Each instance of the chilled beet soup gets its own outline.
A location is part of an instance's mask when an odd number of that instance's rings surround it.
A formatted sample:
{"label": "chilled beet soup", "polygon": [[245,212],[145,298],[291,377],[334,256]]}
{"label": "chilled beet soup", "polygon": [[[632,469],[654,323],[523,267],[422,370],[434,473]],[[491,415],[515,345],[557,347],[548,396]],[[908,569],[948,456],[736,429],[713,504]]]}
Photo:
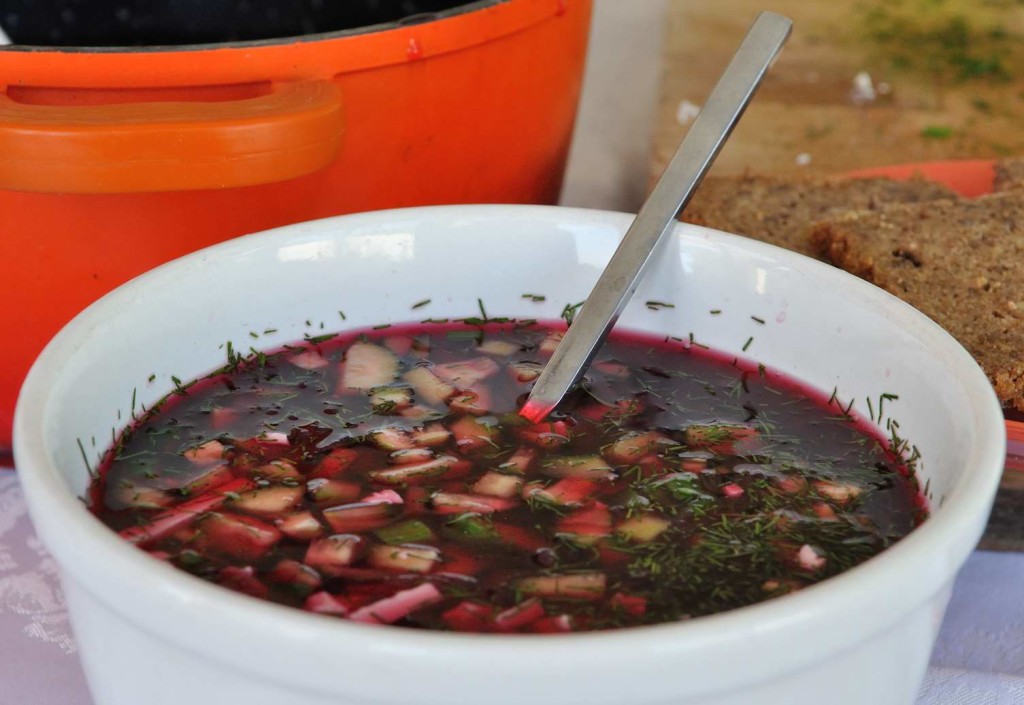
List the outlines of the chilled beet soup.
{"label": "chilled beet soup", "polygon": [[713,353],[693,342],[622,334],[611,337],[583,382],[545,423],[531,425],[515,413],[562,335],[558,325],[483,322],[392,327],[311,340],[271,353],[239,357],[229,350],[229,366],[194,384],[183,384],[123,434],[102,466],[91,496],[94,512],[127,540],[181,570],[248,595],[353,621],[468,632],[570,632],[676,621],[744,606],[800,589],[862,563],[911,531],[926,515],[913,474],[877,433],[849,416],[843,404],[753,364]]}

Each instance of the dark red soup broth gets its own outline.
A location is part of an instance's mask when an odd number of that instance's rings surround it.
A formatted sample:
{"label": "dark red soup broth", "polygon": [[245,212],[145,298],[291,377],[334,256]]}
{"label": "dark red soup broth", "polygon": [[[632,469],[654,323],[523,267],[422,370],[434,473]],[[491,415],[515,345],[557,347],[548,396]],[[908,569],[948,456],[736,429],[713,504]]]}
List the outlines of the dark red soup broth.
{"label": "dark red soup broth", "polygon": [[250,357],[191,385],[182,385],[121,436],[92,487],[92,506],[100,519],[147,552],[195,576],[256,597],[348,620],[467,632],[568,632],[675,621],[744,606],[795,591],[864,562],[910,532],[926,515],[914,476],[873,429],[847,416],[838,402],[757,365],[722,356],[692,344],[633,334],[612,336],[583,382],[544,424],[531,425],[515,413],[562,334],[558,325],[427,325],[350,333]]}

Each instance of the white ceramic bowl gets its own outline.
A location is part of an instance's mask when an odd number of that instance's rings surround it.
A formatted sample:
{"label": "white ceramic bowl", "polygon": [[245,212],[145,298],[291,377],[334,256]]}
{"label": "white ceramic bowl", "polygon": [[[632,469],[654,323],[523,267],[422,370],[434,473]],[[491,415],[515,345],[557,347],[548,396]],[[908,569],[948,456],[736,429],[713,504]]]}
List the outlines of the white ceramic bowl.
{"label": "white ceramic bowl", "polygon": [[[364,214],[295,225],[217,245],[146,274],[102,299],[68,325],[41,355],[21,391],[15,427],[16,462],[36,528],[61,567],[71,618],[97,705],[281,705],[365,705],[608,704],[795,705],[828,702],[910,705],[923,675],[955,574],[980,537],[997,486],[1006,440],[999,405],[984,376],[965,351],[933,323],[900,301],[836,269],[757,242],[696,227],[681,226],[618,325],[676,335],[737,353],[752,335],[748,356],[847,400],[867,414],[865,399],[892,392],[900,397],[884,409],[922,453],[921,470],[933,500],[934,516],[890,550],[847,573],[794,595],[686,623],[558,637],[462,635],[353,624],[250,599],[193,578],[128,545],[92,517],[80,501],[89,479],[78,442],[91,462],[129,417],[131,401],[148,405],[171,388],[170,376],[192,377],[223,364],[225,340],[247,350],[251,331],[278,330],[259,342],[269,347],[330,329],[475,313],[480,296],[491,315],[557,318],[564,304],[584,299],[631,219],[627,215],[557,208],[480,206],[420,209]],[[675,309],[647,310],[644,300],[674,302]],[[521,298],[524,292],[546,294],[544,304]],[[430,297],[430,308],[411,311],[412,303]]]}

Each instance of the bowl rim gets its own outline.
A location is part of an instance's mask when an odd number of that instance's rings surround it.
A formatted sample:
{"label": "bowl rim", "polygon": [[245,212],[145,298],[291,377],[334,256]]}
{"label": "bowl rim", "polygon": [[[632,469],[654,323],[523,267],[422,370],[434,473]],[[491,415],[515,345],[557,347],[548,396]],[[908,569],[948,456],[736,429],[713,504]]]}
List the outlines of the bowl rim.
{"label": "bowl rim", "polygon": [[[571,644],[573,664],[587,663],[587,673],[621,662],[621,653],[645,653],[662,668],[665,656],[675,660],[680,653],[700,654],[735,645],[738,634],[746,644],[770,645],[780,632],[808,633],[817,625],[839,623],[860,634],[874,634],[934,596],[961,566],[979,538],[969,530],[980,516],[986,516],[994,497],[1005,452],[1005,428],[996,395],[976,362],[950,335],[915,309],[880,289],[816,260],[757,241],[688,224],[676,224],[673,238],[707,237],[830,278],[839,277],[860,296],[922,324],[917,335],[948,349],[973,411],[964,422],[973,424],[978,441],[969,458],[968,469],[951,489],[942,509],[900,542],[851,570],[792,595],[688,621],[617,630],[559,635],[470,635],[354,624],[243,596],[208,583],[150,558],[101,524],[68,489],[45,450],[43,422],[50,377],[59,373],[60,361],[88,323],[101,320],[108,308],[140,286],[150,286],[162,277],[179,277],[197,262],[269,246],[280,239],[341,237],[353,227],[379,227],[400,218],[404,227],[457,217],[518,222],[533,219],[580,225],[610,225],[624,232],[633,215],[605,211],[541,206],[476,205],[419,207],[341,216],[286,226],[215,245],[164,265],[111,292],[80,314],[53,339],[33,366],[22,389],[15,416],[14,452],[30,510],[58,512],[73,531],[40,533],[66,572],[114,612],[133,608],[102,594],[103,574],[115,572],[128,580],[160,580],[156,593],[186,601],[201,614],[206,609],[237,626],[241,636],[259,641],[269,635],[283,643],[282,630],[295,634],[297,642],[327,639],[337,643],[360,638],[367,654],[411,654],[433,665],[470,657],[482,663],[503,663],[513,673],[548,660],[565,661],[565,651]],[[163,638],[239,668],[295,687],[294,675],[287,670],[287,657],[273,663],[254,664],[217,651],[214,643],[164,633]],[[849,634],[824,633],[812,648],[792,659],[792,670],[850,646]],[[84,547],[107,567],[102,571],[66,567],[65,559],[70,551],[84,552]],[[760,681],[779,672],[757,667],[733,677],[735,686]],[[836,614],[839,605],[854,613],[868,604],[877,614],[870,621],[855,614]],[[892,597],[880,605],[868,598],[885,587]],[[143,628],[155,629],[136,612]],[[906,585],[897,578],[920,577]],[[936,569],[934,554],[944,557]]]}

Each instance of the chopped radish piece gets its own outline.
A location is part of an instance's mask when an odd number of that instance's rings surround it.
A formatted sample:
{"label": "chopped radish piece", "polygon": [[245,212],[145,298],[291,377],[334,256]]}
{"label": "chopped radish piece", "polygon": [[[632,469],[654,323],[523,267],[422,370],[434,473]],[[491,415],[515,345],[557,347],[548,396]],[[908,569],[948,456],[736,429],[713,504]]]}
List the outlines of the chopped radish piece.
{"label": "chopped radish piece", "polygon": [[360,500],[362,503],[369,504],[381,503],[390,504],[397,504],[399,505],[404,503],[403,497],[393,490],[389,489],[385,489],[370,494],[364,497]]}
{"label": "chopped radish piece", "polygon": [[286,536],[294,540],[303,541],[309,541],[322,535],[324,531],[323,527],[311,512],[305,511],[288,515],[277,520],[274,525]]}
{"label": "chopped radish piece", "polygon": [[465,453],[477,452],[485,448],[493,448],[498,435],[497,428],[483,423],[471,416],[464,416],[451,423],[450,428],[455,438],[458,449]]}
{"label": "chopped radish piece", "polygon": [[288,588],[301,597],[305,597],[322,587],[322,579],[316,571],[304,564],[294,560],[286,559],[278,562],[276,566],[266,575],[268,581]]}
{"label": "chopped radish piece", "polygon": [[799,475],[791,474],[793,475],[785,475],[774,478],[773,482],[780,490],[788,494],[801,494],[807,490],[808,484],[805,478]]}
{"label": "chopped radish piece", "polygon": [[110,508],[119,510],[132,508],[141,509],[160,509],[168,507],[178,501],[167,492],[156,488],[137,485],[129,481],[122,481],[114,485],[107,487],[106,502]]}
{"label": "chopped radish piece", "polygon": [[604,481],[615,479],[616,475],[606,461],[599,456],[593,455],[591,456],[567,456],[555,458],[542,466],[541,471],[546,475],[558,478],[571,478]]}
{"label": "chopped radish piece", "polygon": [[812,510],[816,516],[820,519],[828,521],[837,520],[837,515],[831,506],[823,502],[815,502],[812,506]]}
{"label": "chopped radish piece", "polygon": [[494,619],[494,626],[499,631],[513,631],[526,626],[544,617],[545,613],[542,602],[536,598],[530,598],[518,604],[499,613]]}
{"label": "chopped radish piece", "polygon": [[491,338],[486,340],[479,345],[477,349],[479,352],[502,357],[508,357],[522,350],[520,345],[509,341],[500,340]]}
{"label": "chopped radish piece", "polygon": [[539,352],[544,355],[550,356],[554,353],[564,336],[564,333],[560,331],[550,331],[541,343],[539,347]]}
{"label": "chopped radish piece", "polygon": [[239,567],[235,566],[226,566],[217,573],[217,583],[232,590],[261,599],[266,599],[269,595],[269,591],[266,585],[259,580],[252,566]]}
{"label": "chopped radish piece", "polygon": [[398,465],[404,465],[427,461],[433,458],[434,454],[431,450],[424,448],[411,448],[407,449],[403,449],[392,452],[389,457],[389,462]]}
{"label": "chopped radish piece", "polygon": [[192,539],[192,547],[201,553],[209,552],[232,556],[234,559],[248,562],[255,561],[269,551],[282,537],[281,532],[273,526],[253,517],[223,513],[208,513],[196,523],[198,530]]}
{"label": "chopped radish piece", "polygon": [[683,471],[691,473],[698,474],[708,468],[708,459],[704,458],[688,457],[683,459],[680,466]]}
{"label": "chopped radish piece", "polygon": [[402,495],[406,506],[405,513],[409,515],[427,513],[429,500],[430,492],[427,488],[415,484],[404,487]]}
{"label": "chopped radish piece", "polygon": [[616,407],[606,405],[598,402],[594,402],[582,406],[577,415],[594,423],[597,423],[609,417]]}
{"label": "chopped radish piece", "polygon": [[640,470],[643,477],[655,477],[664,474],[666,467],[665,463],[662,458],[656,455],[647,455],[637,461],[636,465]]}
{"label": "chopped radish piece", "polygon": [[568,426],[562,421],[539,423],[524,427],[519,432],[520,438],[526,442],[543,449],[551,450],[561,447],[569,442],[569,435]]}
{"label": "chopped radish piece", "polygon": [[323,515],[324,519],[335,533],[342,533],[364,531],[379,528],[390,522],[392,518],[401,512],[402,505],[386,503],[364,503],[360,502],[332,507],[324,510]]}
{"label": "chopped radish piece", "polygon": [[351,448],[335,448],[320,460],[311,472],[310,477],[317,478],[325,478],[332,479],[348,470],[351,465],[359,458],[360,454],[358,450]]}
{"label": "chopped radish piece", "polygon": [[814,548],[807,544],[803,544],[797,553],[797,560],[801,568],[810,571],[817,571],[822,569],[826,566],[827,562],[826,558]]}
{"label": "chopped radish piece", "polygon": [[642,432],[628,435],[620,439],[604,450],[603,454],[611,462],[617,464],[632,464],[637,462],[643,457],[651,453],[656,453],[662,448],[675,444],[672,440],[657,432]]}
{"label": "chopped radish piece", "polygon": [[527,626],[528,631],[536,633],[566,633],[574,631],[575,628],[572,616],[567,614],[563,614],[558,616],[546,617],[538,620]]}
{"label": "chopped radish piece", "polygon": [[620,610],[635,617],[642,617],[646,612],[646,606],[647,602],[645,598],[620,592],[615,594],[610,598],[609,603],[612,607]]}
{"label": "chopped radish piece", "polygon": [[398,356],[403,356],[409,353],[413,346],[414,341],[411,336],[389,336],[383,340],[383,345]]}
{"label": "chopped radish piece", "polygon": [[475,385],[499,372],[501,368],[491,357],[479,357],[473,359],[436,365],[433,367],[433,371],[437,376],[458,388],[466,388]]}
{"label": "chopped radish piece", "polygon": [[490,471],[481,476],[472,486],[473,493],[505,498],[509,498],[518,495],[522,486],[522,480],[516,476]]}
{"label": "chopped radish piece", "polygon": [[523,493],[524,498],[528,499],[534,497],[556,504],[569,507],[582,506],[597,489],[597,485],[589,480],[577,478],[565,478],[548,487],[537,484],[532,484],[525,487]]}
{"label": "chopped radish piece", "polygon": [[506,510],[516,506],[516,502],[498,497],[493,497],[444,492],[438,492],[432,495],[431,500],[434,509],[437,513],[444,514],[476,513],[483,514]]}
{"label": "chopped radish piece", "polygon": [[465,600],[443,613],[441,617],[448,627],[455,631],[475,633],[490,632],[493,624],[491,607],[478,603]]}
{"label": "chopped radish piece", "polygon": [[426,335],[420,335],[413,338],[411,349],[411,353],[419,357],[423,358],[427,358],[431,350],[430,338]]}
{"label": "chopped radish piece", "polygon": [[412,434],[413,441],[418,446],[431,448],[444,445],[451,436],[451,432],[439,423],[434,423],[428,425],[421,430],[414,431]]}
{"label": "chopped radish piece", "polygon": [[303,491],[301,487],[271,486],[242,493],[231,500],[230,505],[234,509],[265,518],[277,518],[295,508],[301,502]]}
{"label": "chopped radish piece", "polygon": [[510,372],[516,382],[523,383],[528,383],[536,380],[542,372],[543,368],[538,364],[531,362],[524,361],[513,363],[509,366]]}
{"label": "chopped radish piece", "polygon": [[670,522],[663,518],[650,514],[628,518],[616,527],[615,532],[626,539],[638,543],[649,543],[670,527]]}
{"label": "chopped radish piece", "polygon": [[404,374],[404,378],[413,388],[419,400],[437,406],[445,404],[457,391],[455,387],[441,379],[427,367],[421,366],[412,368]]}
{"label": "chopped radish piece", "polygon": [[317,570],[324,575],[333,576],[338,574],[338,569],[349,566],[360,555],[363,542],[362,538],[353,534],[337,534],[313,541],[307,549],[303,562],[308,566]]}
{"label": "chopped radish piece", "polygon": [[744,495],[745,493],[744,489],[739,485],[734,483],[728,483],[721,487],[722,494],[727,498],[732,499],[738,498]]}
{"label": "chopped radish piece", "polygon": [[148,524],[124,529],[119,534],[123,539],[140,546],[152,541],[161,539],[190,524],[199,516],[220,506],[228,495],[252,489],[255,485],[251,480],[241,479],[223,485],[213,492],[198,496],[154,517]]}
{"label": "chopped radish piece", "polygon": [[392,596],[365,606],[357,610],[349,616],[352,621],[371,623],[391,624],[407,616],[421,608],[441,601],[444,597],[433,583],[424,583],[416,587],[398,592]]}
{"label": "chopped radish piece", "polygon": [[202,465],[213,464],[219,463],[223,459],[226,448],[220,441],[214,440],[210,440],[192,448],[184,452],[184,456],[191,462]]}
{"label": "chopped radish piece", "polygon": [[805,586],[796,580],[773,580],[764,581],[761,587],[763,591],[777,595],[782,595],[791,593],[801,589]]}
{"label": "chopped radish piece", "polygon": [[411,406],[412,402],[412,390],[407,387],[384,387],[375,389],[370,396],[370,400],[371,406],[375,414],[387,414],[405,409]]}
{"label": "chopped radish piece", "polygon": [[293,463],[284,459],[279,459],[260,466],[252,471],[252,477],[276,482],[296,480],[297,481],[302,480],[302,476]]}
{"label": "chopped radish piece", "polygon": [[322,506],[330,506],[352,502],[358,498],[362,491],[359,484],[340,480],[332,480],[324,478],[313,478],[306,483],[305,494],[311,500]]}
{"label": "chopped radish piece", "polygon": [[306,599],[303,605],[304,610],[316,613],[344,617],[348,615],[350,610],[349,606],[342,600],[336,596],[323,590],[312,594]]}
{"label": "chopped radish piece", "polygon": [[438,418],[444,414],[433,408],[417,404],[412,405],[399,411],[399,415],[403,418],[408,419],[414,422],[420,422]]}
{"label": "chopped radish piece", "polygon": [[605,574],[600,572],[588,572],[541,576],[534,576],[522,579],[516,585],[516,589],[522,593],[545,598],[565,598],[591,600],[598,600],[604,596],[607,580]]}
{"label": "chopped radish piece", "polygon": [[267,432],[262,434],[256,439],[259,444],[264,450],[271,449],[275,447],[280,448],[286,448],[290,447],[290,442],[286,433],[275,431],[273,432]]}
{"label": "chopped radish piece", "polygon": [[438,572],[447,575],[454,575],[464,578],[473,576],[481,570],[483,564],[480,558],[473,554],[459,549],[453,545],[447,545],[445,548],[445,554],[441,565]]}
{"label": "chopped radish piece", "polygon": [[395,545],[377,545],[372,547],[369,552],[368,561],[372,566],[380,569],[406,572],[429,573],[441,558],[440,550],[432,546],[409,544]]}
{"label": "chopped radish piece", "polygon": [[216,488],[233,480],[234,476],[229,466],[225,465],[219,465],[211,467],[205,468],[203,473],[198,476],[194,476],[181,490],[189,496],[193,496],[198,495]]}
{"label": "chopped radish piece", "polygon": [[360,341],[352,344],[347,351],[340,386],[345,389],[353,389],[367,391],[390,384],[398,377],[399,361],[395,354],[386,348],[367,342]]}
{"label": "chopped radish piece", "polygon": [[526,474],[530,469],[536,459],[538,452],[536,449],[524,446],[516,449],[512,455],[504,462],[497,467],[504,472],[513,472],[522,475]]}
{"label": "chopped radish piece", "polygon": [[519,549],[532,552],[536,551],[547,546],[547,542],[541,535],[521,526],[510,524],[505,524],[498,522],[493,522],[493,529],[498,535],[504,543]]}
{"label": "chopped radish piece", "polygon": [[409,433],[403,429],[390,427],[373,431],[367,439],[377,447],[387,451],[392,451],[413,448],[414,444]]}
{"label": "chopped radish piece", "polygon": [[443,475],[460,475],[470,468],[470,464],[466,461],[460,460],[452,456],[443,455],[429,461],[396,466],[386,469],[370,471],[366,474],[374,482],[397,485],[402,484],[414,484]]}
{"label": "chopped radish piece", "polygon": [[322,355],[320,351],[314,348],[310,348],[293,355],[288,358],[288,362],[302,369],[309,370],[314,370],[321,369],[329,365],[329,361]]}
{"label": "chopped radish piece", "polygon": [[818,480],[814,482],[814,488],[818,494],[841,504],[845,504],[855,499],[863,492],[862,488],[849,483],[834,482],[822,480]]}
{"label": "chopped radish piece", "polygon": [[234,409],[222,407],[217,407],[212,410],[210,415],[212,427],[217,430],[226,430],[234,425],[238,417],[238,412]]}
{"label": "chopped radish piece", "polygon": [[568,535],[578,543],[591,544],[595,543],[598,539],[611,535],[612,531],[612,519],[611,514],[606,505],[596,501],[592,507],[579,510],[562,518],[558,524],[558,535]]}
{"label": "chopped radish piece", "polygon": [[599,361],[594,363],[593,367],[608,376],[619,378],[627,378],[631,375],[629,367],[621,363],[609,360]]}
{"label": "chopped radish piece", "polygon": [[492,402],[490,393],[488,389],[483,387],[475,387],[464,392],[457,393],[449,402],[449,409],[454,413],[465,413],[480,416],[490,413],[492,406]]}

